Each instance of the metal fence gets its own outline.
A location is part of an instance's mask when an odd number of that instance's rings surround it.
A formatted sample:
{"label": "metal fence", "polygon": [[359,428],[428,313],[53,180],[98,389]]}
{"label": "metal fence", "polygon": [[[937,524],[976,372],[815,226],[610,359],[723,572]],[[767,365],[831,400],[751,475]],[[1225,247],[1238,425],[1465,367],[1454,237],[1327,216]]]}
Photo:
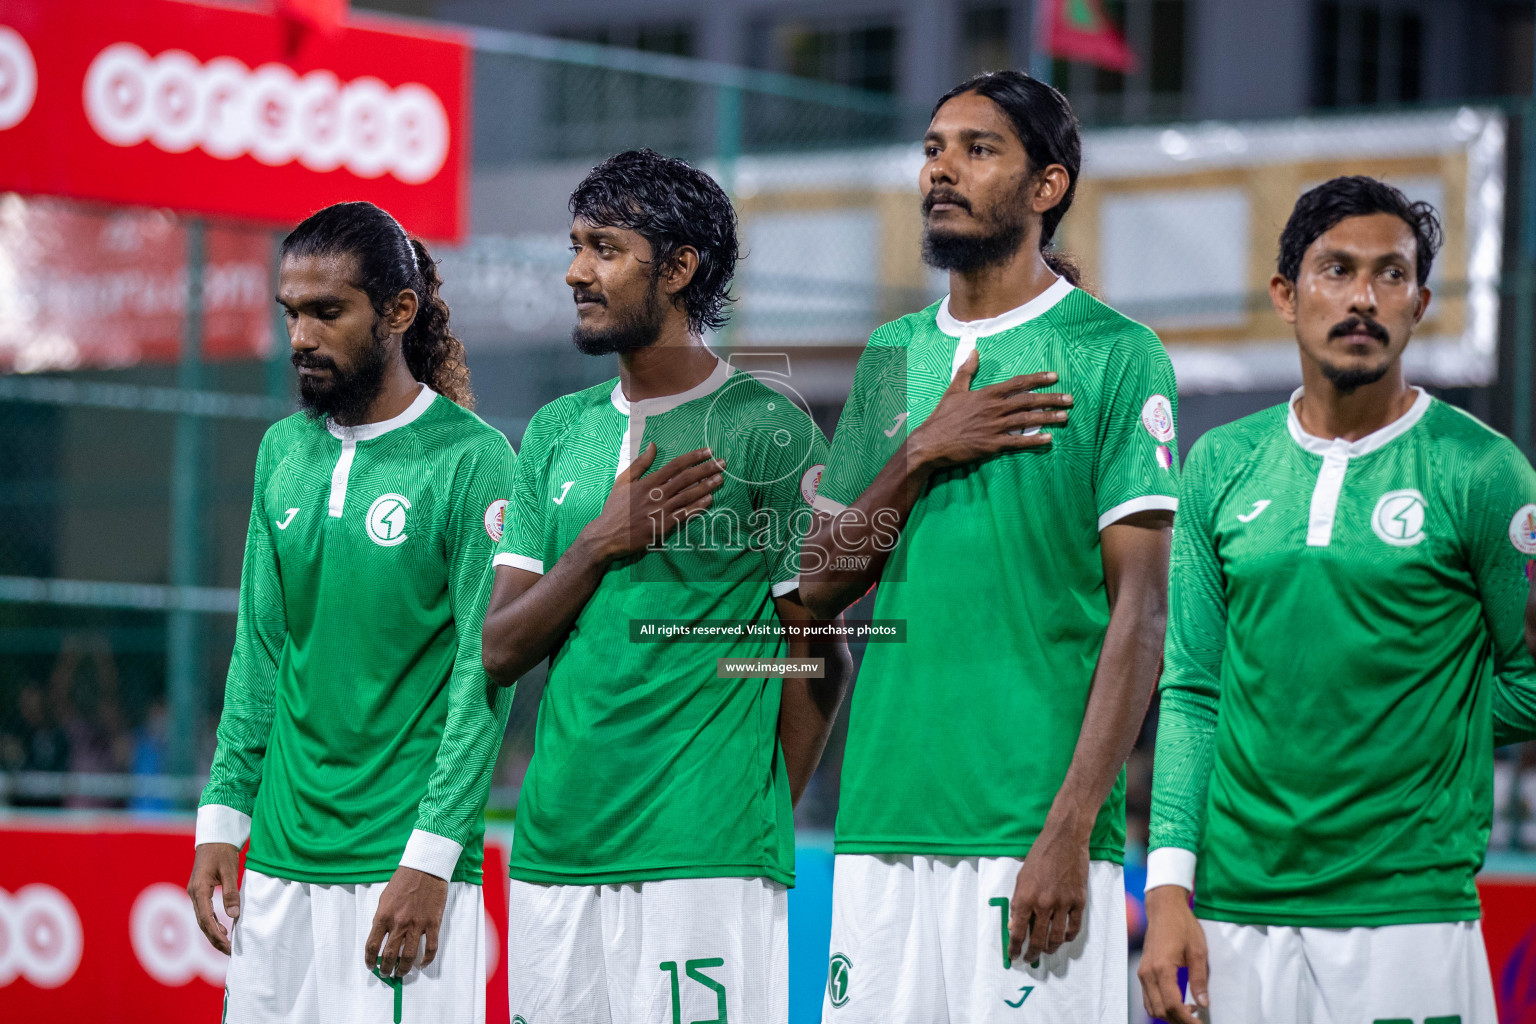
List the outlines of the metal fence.
{"label": "metal fence", "polygon": [[[45,336],[23,338],[0,386],[0,805],[190,807],[209,760],[233,635],[235,603],[257,445],[267,425],[293,408],[285,336],[268,310],[274,239],[242,227],[179,219],[159,211],[84,210],[103,231],[169,238],[184,270],[172,278],[185,306],[126,359],[112,311],[135,312],[121,277],[78,288],[5,254],[8,225],[65,222],[78,206],[0,195],[0,320],[25,305],[104,306],[101,351],[84,355]],[[516,442],[538,405],[613,375],[612,362],[579,356],[567,341],[572,312],[564,279],[567,194],[594,161],[620,149],[644,145],[698,162],[728,187],[741,212],[744,247],[735,320],[713,342],[737,358],[779,354],[829,436],[861,344],[874,325],[930,303],[944,287],[918,260],[917,145],[926,116],[885,97],[731,67],[510,33],[475,31],[473,238],[440,255],[447,299],[468,349],[481,414]],[[1284,148],[1288,131],[1358,136],[1357,126],[1162,126],[1089,134],[1085,183],[1064,234],[1106,299],[1131,306],[1161,279],[1128,275],[1116,245],[1131,245],[1154,271],[1180,255],[1156,256],[1172,217],[1198,224],[1190,251],[1261,273],[1274,237],[1216,236],[1218,218],[1241,198],[1260,209],[1248,222],[1279,232],[1262,210],[1288,208],[1298,187],[1337,169],[1380,167],[1458,207],[1458,266],[1459,282],[1444,289],[1446,339],[1467,339],[1475,248],[1492,246],[1493,321],[1485,337],[1487,375],[1440,383],[1495,425],[1530,439],[1529,386],[1489,385],[1502,358],[1501,380],[1529,381],[1530,295],[1536,227],[1507,215],[1525,164],[1502,139],[1527,119],[1492,108],[1402,115],[1451,141],[1335,159],[1316,149],[1255,163],[1264,146]],[[1240,343],[1267,344],[1262,298],[1249,274],[1215,292],[1168,304],[1174,319],[1159,325],[1191,380],[1192,366],[1219,385],[1246,364]],[[511,807],[531,750],[541,672],[521,684],[492,794],[493,811]],[[1509,760],[1500,788],[1504,842],[1536,845],[1520,801],[1532,790]],[[841,747],[837,736],[800,814],[807,825],[831,826]],[[1187,396],[1185,422],[1243,411],[1241,396],[1206,406]],[[1501,144],[1480,157],[1456,134],[1458,122]],[[1146,753],[1133,761],[1132,809],[1145,802]],[[1473,225],[1478,190],[1496,189],[1494,219]],[[1164,193],[1178,173],[1203,208]],[[1384,138],[1406,138],[1406,121],[1383,119]],[[230,320],[242,294],[256,296],[240,323]],[[1178,320],[1196,307],[1207,321]]]}
{"label": "metal fence", "polygon": [[[243,313],[219,283],[232,244],[265,260],[246,306],[266,311],[270,301],[275,238],[258,230],[151,211],[115,210],[36,197],[0,196],[0,314],[18,313],[9,333],[0,329],[0,429],[0,806],[190,807],[211,757],[229,655],[255,454],[267,425],[292,411],[292,379],[281,322],[271,314],[233,329],[215,318]],[[917,121],[890,98],[732,67],[510,33],[477,30],[474,81],[474,238],[464,247],[439,251],[457,328],[469,348],[481,415],[516,442],[537,405],[613,373],[569,349],[570,301],[563,283],[566,194],[588,167],[611,152],[643,145],[699,162],[731,188],[736,161],[756,155],[842,150],[909,137]],[[157,239],[157,258],[129,271],[31,265],[32,247],[73,231],[89,245],[99,237]],[[536,672],[519,694],[492,805],[510,807],[530,748],[540,680]],[[101,312],[99,337],[58,339],[41,326],[82,312]],[[114,314],[148,323],[152,335],[125,339]]]}

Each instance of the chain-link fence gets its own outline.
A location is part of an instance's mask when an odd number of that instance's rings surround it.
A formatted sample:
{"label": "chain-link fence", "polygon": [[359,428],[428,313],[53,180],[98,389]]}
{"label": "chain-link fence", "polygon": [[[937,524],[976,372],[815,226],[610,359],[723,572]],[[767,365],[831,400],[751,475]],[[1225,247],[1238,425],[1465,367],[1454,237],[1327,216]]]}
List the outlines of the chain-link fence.
{"label": "chain-link fence", "polygon": [[[161,211],[102,209],[47,199],[0,195],[0,369],[0,537],[0,803],[40,806],[189,807],[209,762],[233,636],[235,603],[257,445],[267,425],[291,409],[292,373],[271,307],[274,237],[244,225],[192,222]],[[916,185],[925,113],[880,96],[708,63],[507,33],[475,32],[472,238],[438,254],[456,330],[466,341],[481,414],[516,442],[539,405],[614,375],[612,360],[583,357],[568,342],[574,316],[565,277],[568,192],[596,160],[624,148],[646,146],[700,163],[729,189],[740,213],[743,250],[733,322],[711,341],[739,362],[772,357],[830,437],[860,349],[872,328],[942,296],[946,283],[921,264]],[[1437,268],[1437,319],[1416,343],[1418,376],[1503,429],[1519,426],[1521,386],[1506,383],[1529,335],[1529,263],[1518,269],[1510,202],[1523,172],[1505,135],[1522,121],[1493,107],[1273,124],[1145,127],[1088,133],[1083,184],[1062,236],[1104,298],[1150,321],[1168,341],[1185,388],[1183,443],[1208,426],[1277,400],[1294,370],[1294,350],[1263,302],[1280,224],[1299,190],[1336,173],[1381,173],[1445,210],[1449,243]],[[521,683],[492,793],[493,814],[511,807],[531,751],[542,669]],[[846,714],[799,815],[807,826],[831,827]],[[1536,844],[1519,808],[1528,789],[1511,762],[1500,779],[1505,842]],[[1145,802],[1143,755],[1131,791],[1133,811]]]}
{"label": "chain-link fence", "polygon": [[[267,425],[294,408],[285,337],[271,310],[275,237],[263,229],[183,218],[165,211],[105,208],[48,198],[0,195],[0,367],[0,563],[0,805],[184,809],[194,800],[211,755],[229,655],[256,449]],[[647,146],[700,163],[731,188],[738,163],[768,154],[817,154],[909,139],[919,121],[888,97],[706,63],[508,33],[477,32],[474,78],[473,235],[466,245],[439,250],[455,325],[469,350],[481,415],[516,442],[538,405],[613,374],[610,361],[582,358],[568,343],[572,306],[564,283],[568,191],[593,163],[620,149]],[[492,805],[510,808],[529,754],[543,673],[535,672],[519,693]],[[902,296],[844,326],[844,341],[866,334],[880,313],[909,304]],[[827,289],[822,305],[832,309],[837,276],[792,285]]]}

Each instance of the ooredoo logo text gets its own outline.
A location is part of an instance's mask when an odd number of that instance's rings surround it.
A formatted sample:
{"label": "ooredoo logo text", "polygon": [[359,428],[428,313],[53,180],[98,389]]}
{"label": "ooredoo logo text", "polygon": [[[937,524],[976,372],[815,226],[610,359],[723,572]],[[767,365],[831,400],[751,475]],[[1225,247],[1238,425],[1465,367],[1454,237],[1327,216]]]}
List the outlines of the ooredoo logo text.
{"label": "ooredoo logo text", "polygon": [[233,57],[217,57],[203,64],[186,51],[168,50],[153,57],[134,44],[122,42],[108,46],[94,58],[84,79],[83,100],[88,121],[100,138],[122,148],[148,141],[163,152],[180,153],[197,148],[217,159],[232,160],[245,155],[272,167],[297,161],[311,171],[324,172],[343,167],[362,178],[375,178],[387,173],[410,185],[428,181],[443,168],[451,138],[448,118],[438,94],[418,82],[392,87],[369,75],[344,83],[331,71],[313,70],[301,76],[284,64],[266,63],[252,70]]}
{"label": "ooredoo logo text", "polygon": [[69,980],[79,967],[84,943],[80,919],[71,901],[56,888],[43,884],[28,884],[12,894],[0,889],[0,988],[21,978],[41,988],[56,988]]}

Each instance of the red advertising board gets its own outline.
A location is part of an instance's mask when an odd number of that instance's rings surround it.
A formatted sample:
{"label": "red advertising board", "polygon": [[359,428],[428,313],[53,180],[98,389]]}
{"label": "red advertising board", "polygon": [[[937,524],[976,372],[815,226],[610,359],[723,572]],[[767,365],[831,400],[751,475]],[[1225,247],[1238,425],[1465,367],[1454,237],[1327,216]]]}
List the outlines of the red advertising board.
{"label": "red advertising board", "polygon": [[[185,223],[165,210],[138,208],[106,209],[63,200],[0,195],[0,373],[121,367],[142,362],[174,362],[179,356],[186,314],[188,241]],[[213,361],[263,357],[270,349],[273,330],[271,280],[274,242],[269,230],[214,221],[206,227],[203,273],[203,357]]]}
{"label": "red advertising board", "polygon": [[[191,823],[159,826],[94,816],[72,825],[0,824],[0,1020],[22,1022],[102,1022],[140,1024],[220,1020],[227,957],[213,949],[197,928],[185,887],[194,855]],[[507,908],[505,848],[487,841],[483,894],[487,913],[487,1024],[507,1024],[509,1016],[504,956]]]}
{"label": "red advertising board", "polygon": [[392,22],[354,17],[337,32],[305,31],[261,5],[194,3],[183,0],[0,0],[0,189],[157,207],[288,225],[333,202],[365,198],[390,211],[410,230],[430,238],[460,239],[467,229],[470,52],[465,40],[450,33],[403,32]]}

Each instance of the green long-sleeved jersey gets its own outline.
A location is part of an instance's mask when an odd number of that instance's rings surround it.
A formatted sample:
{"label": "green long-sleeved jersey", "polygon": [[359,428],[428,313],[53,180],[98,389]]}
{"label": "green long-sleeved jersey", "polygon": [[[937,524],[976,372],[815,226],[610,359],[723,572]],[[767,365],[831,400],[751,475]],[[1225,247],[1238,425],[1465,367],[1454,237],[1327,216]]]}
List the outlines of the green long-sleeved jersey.
{"label": "green long-sleeved jersey", "polygon": [[513,694],[492,684],[482,669],[480,634],[487,596],[487,564],[502,527],[515,456],[505,437],[472,414],[425,388],[407,411],[389,421],[345,429],[296,414],[272,426],[261,443],[241,582],[237,629],[214,760],[199,812],[199,840],[237,841],[227,822],[250,815],[249,866],[273,876],[322,884],[386,881],[401,863],[460,881],[480,881],[484,806]]}
{"label": "green long-sleeved jersey", "polygon": [[1531,735],[1536,721],[1536,666],[1523,646],[1523,613],[1529,559],[1536,550],[1536,473],[1508,439],[1421,391],[1408,414],[1357,442],[1306,435],[1290,405],[1278,406],[1210,432],[1196,444],[1185,466],[1173,553],[1169,624],[1155,765],[1151,836],[1154,864],[1168,846],[1196,852],[1196,914],[1216,920],[1291,926],[1358,927],[1477,918],[1480,909],[1473,878],[1482,861],[1490,828],[1492,747]]}

